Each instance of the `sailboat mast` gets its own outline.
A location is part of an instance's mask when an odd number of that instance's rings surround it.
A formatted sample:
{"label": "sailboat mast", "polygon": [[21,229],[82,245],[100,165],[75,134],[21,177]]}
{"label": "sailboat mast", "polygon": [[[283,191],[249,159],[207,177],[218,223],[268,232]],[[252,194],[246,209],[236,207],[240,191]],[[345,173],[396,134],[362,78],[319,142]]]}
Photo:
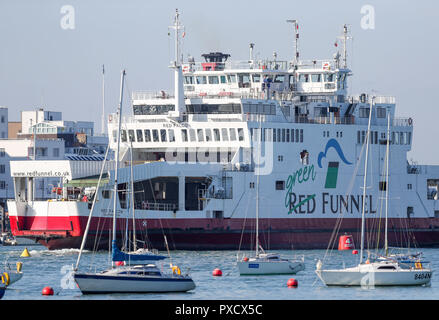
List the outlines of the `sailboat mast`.
{"label": "sailboat mast", "polygon": [[385,222],[385,243],[384,241],[385,247],[385,254],[387,257],[388,253],[388,210],[389,190],[389,159],[390,155],[389,150],[390,128],[390,113],[388,113],[388,119],[387,136],[386,157],[386,201]]}
{"label": "sailboat mast", "polygon": [[137,250],[136,237],[135,216],[135,200],[134,195],[135,197],[134,190],[134,186],[133,165],[133,158],[132,147],[132,143],[131,141],[130,154],[130,177],[131,183],[130,190],[131,188],[130,198],[131,202],[132,214],[133,242],[133,250],[135,251]]}
{"label": "sailboat mast", "polygon": [[120,99],[118,110],[118,125],[117,146],[115,158],[115,174],[114,183],[113,206],[113,225],[112,240],[115,241],[116,239],[116,217],[117,199],[118,183],[117,185],[118,177],[119,156],[120,146],[121,121],[122,115],[123,90],[125,71],[124,69],[121,73]]}
{"label": "sailboat mast", "polygon": [[102,67],[102,108],[101,127],[101,132],[104,137],[105,134],[105,95],[105,75],[104,64]]}
{"label": "sailboat mast", "polygon": [[364,237],[365,219],[365,215],[364,217],[365,211],[366,189],[367,178],[368,156],[370,137],[370,130],[371,122],[372,110],[374,102],[374,97],[372,97],[371,100],[369,114],[368,127],[366,139],[366,146],[365,165],[364,170],[363,191],[362,211],[361,232],[361,239],[360,260],[360,264],[362,263],[364,246]]}
{"label": "sailboat mast", "polygon": [[262,139],[261,132],[261,115],[259,115],[259,132],[257,136],[258,142],[258,155],[257,166],[255,172],[257,173],[256,190],[256,240],[255,238],[256,244],[256,257],[258,256],[259,242],[259,212],[259,198],[260,166],[261,145],[261,137]]}

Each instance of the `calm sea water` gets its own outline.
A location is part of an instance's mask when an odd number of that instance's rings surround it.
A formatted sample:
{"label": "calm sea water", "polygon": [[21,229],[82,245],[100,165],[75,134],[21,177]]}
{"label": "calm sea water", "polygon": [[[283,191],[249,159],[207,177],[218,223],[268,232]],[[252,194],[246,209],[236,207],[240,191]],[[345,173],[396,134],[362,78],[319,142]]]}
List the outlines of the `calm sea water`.
{"label": "calm sea water", "polygon": [[[303,250],[289,251],[277,250],[285,257],[292,257],[297,254],[305,256],[306,270],[295,275],[239,276],[236,264],[236,251],[171,251],[172,262],[178,265],[183,273],[190,267],[190,273],[196,284],[196,290],[186,293],[82,295],[78,288],[69,280],[69,271],[76,262],[78,250],[61,250],[49,251],[44,246],[34,245],[27,247],[32,257],[27,258],[19,258],[25,246],[7,247],[0,247],[0,263],[7,261],[14,266],[16,261],[23,262],[23,278],[8,288],[2,300],[51,300],[60,299],[77,300],[102,299],[109,300],[113,299],[148,300],[160,299],[187,300],[300,300],[340,300],[353,299],[369,300],[402,299],[408,300],[419,299],[439,299],[439,249],[422,249],[426,257],[430,262],[434,271],[431,287],[396,287],[368,289],[344,287],[325,287],[316,276],[314,272],[317,259],[322,258],[325,254],[325,250]],[[87,271],[91,265],[98,270],[104,270],[109,264],[109,252],[85,252],[81,261],[81,271]],[[331,254],[332,265],[343,265],[350,266],[358,262],[358,256],[348,251],[340,252],[336,251]],[[40,293],[45,286],[51,286],[56,293],[52,296],[44,296]],[[287,288],[287,280],[293,277],[298,280],[299,284],[298,288]],[[216,268],[220,268],[223,273],[223,277],[212,277],[212,271]],[[163,268],[169,268],[169,258],[163,265]]]}

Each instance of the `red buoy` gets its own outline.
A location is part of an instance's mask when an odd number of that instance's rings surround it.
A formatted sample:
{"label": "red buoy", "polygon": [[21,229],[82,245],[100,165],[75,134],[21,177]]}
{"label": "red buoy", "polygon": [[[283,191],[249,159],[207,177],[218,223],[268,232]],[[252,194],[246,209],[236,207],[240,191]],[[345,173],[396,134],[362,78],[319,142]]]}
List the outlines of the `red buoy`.
{"label": "red buoy", "polygon": [[244,257],[243,260],[244,262],[248,262],[249,260],[249,258],[248,257]]}
{"label": "red buoy", "polygon": [[358,249],[357,251],[356,249],[352,251],[352,254],[358,254]]}
{"label": "red buoy", "polygon": [[354,249],[354,244],[352,235],[342,235],[341,237],[340,235],[339,241],[338,250],[349,250]]}
{"label": "red buoy", "polygon": [[44,287],[42,291],[42,295],[53,295],[54,293],[53,288],[52,288],[48,286],[46,287]]}
{"label": "red buoy", "polygon": [[124,261],[115,261],[115,266],[124,266]]}
{"label": "red buoy", "polygon": [[287,282],[287,286],[290,287],[297,287],[298,285],[298,281],[296,279],[292,278],[290,278]]}
{"label": "red buoy", "polygon": [[222,271],[220,269],[216,268],[215,270],[214,268],[212,275],[215,276],[222,276]]}

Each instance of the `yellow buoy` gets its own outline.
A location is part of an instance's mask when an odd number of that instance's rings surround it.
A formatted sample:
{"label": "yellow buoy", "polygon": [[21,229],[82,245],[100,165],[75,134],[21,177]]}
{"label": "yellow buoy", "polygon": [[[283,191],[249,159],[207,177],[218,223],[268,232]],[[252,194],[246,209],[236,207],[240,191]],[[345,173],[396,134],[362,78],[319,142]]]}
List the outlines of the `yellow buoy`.
{"label": "yellow buoy", "polygon": [[20,257],[30,257],[30,254],[27,248],[25,248],[22,253]]}
{"label": "yellow buoy", "polygon": [[17,268],[17,272],[20,273],[22,269],[22,262],[17,262],[16,264]]}

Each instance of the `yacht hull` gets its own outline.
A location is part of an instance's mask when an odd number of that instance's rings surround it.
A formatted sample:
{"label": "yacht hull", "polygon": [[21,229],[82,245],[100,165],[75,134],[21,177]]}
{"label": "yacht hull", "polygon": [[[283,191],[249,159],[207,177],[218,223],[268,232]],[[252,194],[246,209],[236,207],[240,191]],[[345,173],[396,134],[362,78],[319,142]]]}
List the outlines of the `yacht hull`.
{"label": "yacht hull", "polygon": [[303,262],[279,261],[270,262],[268,261],[252,261],[244,262],[246,261],[241,261],[237,263],[240,275],[254,275],[277,274],[294,274],[305,269],[305,266]]}
{"label": "yacht hull", "polygon": [[164,278],[151,276],[152,277],[138,276],[122,276],[81,273],[74,274],[74,279],[83,294],[114,293],[142,293],[165,292],[185,292],[195,288],[195,284],[192,279],[180,277],[168,277]]}

